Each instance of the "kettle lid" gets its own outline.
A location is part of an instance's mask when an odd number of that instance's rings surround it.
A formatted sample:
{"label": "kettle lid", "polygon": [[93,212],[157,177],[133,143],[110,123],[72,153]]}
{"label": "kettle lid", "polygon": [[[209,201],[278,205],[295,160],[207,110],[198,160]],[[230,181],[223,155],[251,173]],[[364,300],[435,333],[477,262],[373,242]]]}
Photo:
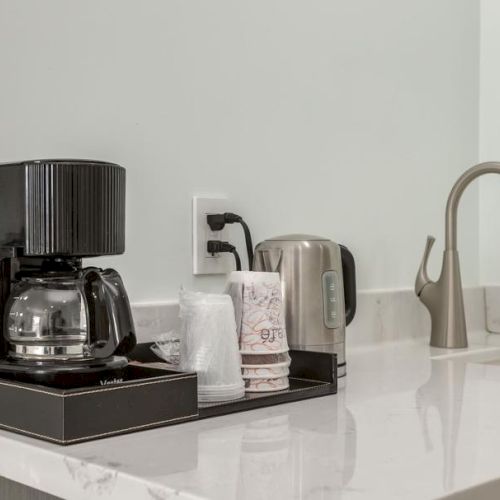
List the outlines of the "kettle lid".
{"label": "kettle lid", "polygon": [[267,239],[266,241],[331,241],[327,238],[318,236],[303,234],[288,234]]}

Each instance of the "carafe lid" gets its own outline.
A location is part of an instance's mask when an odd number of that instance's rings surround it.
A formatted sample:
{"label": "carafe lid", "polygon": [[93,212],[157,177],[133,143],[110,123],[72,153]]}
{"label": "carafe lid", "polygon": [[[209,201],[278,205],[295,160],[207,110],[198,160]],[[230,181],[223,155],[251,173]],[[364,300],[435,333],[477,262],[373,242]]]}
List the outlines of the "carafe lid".
{"label": "carafe lid", "polygon": [[46,279],[59,278],[74,279],[79,277],[82,270],[81,263],[81,259],[75,258],[49,258],[23,257],[19,259],[21,264],[18,276],[23,279]]}

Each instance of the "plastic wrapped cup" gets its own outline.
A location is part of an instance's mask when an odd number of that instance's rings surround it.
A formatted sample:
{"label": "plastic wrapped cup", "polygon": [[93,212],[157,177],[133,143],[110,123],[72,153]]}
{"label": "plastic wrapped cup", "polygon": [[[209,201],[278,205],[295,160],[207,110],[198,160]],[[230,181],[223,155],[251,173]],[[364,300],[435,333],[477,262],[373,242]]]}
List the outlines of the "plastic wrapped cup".
{"label": "plastic wrapped cup", "polygon": [[187,292],[181,291],[180,296],[181,340],[180,349],[180,369],[186,371],[195,371],[198,376],[198,398],[200,402],[223,401],[244,397],[244,384],[241,372],[241,356],[239,352],[233,304],[231,298],[227,295]]}
{"label": "plastic wrapped cup", "polygon": [[233,301],[235,311],[237,328],[239,336],[240,350],[243,355],[252,354],[273,354],[284,353],[288,351],[280,277],[277,273],[241,271],[231,272],[226,289]]}

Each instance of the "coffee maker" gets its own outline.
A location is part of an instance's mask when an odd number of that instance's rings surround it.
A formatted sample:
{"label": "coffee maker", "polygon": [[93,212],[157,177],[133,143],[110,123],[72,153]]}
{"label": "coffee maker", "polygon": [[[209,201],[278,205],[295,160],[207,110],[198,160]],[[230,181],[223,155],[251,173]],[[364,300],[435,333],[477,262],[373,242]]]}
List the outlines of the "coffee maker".
{"label": "coffee maker", "polygon": [[128,362],[125,356],[137,344],[129,301],[120,276],[114,269],[82,268],[82,258],[124,253],[125,233],[125,169],[118,165],[94,160],[66,160],[36,160],[0,165],[0,198],[2,205],[0,212],[0,377],[35,383],[68,387],[117,380]]}

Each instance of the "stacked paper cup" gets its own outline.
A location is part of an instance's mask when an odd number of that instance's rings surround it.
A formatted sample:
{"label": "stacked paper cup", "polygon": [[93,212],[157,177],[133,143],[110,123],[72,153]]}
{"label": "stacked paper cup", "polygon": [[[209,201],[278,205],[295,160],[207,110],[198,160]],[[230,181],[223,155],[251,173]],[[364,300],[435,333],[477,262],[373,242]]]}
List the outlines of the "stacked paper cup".
{"label": "stacked paper cup", "polygon": [[278,273],[240,271],[231,273],[226,291],[231,296],[234,305],[239,342],[242,359],[242,371],[246,392],[263,392],[284,390],[290,386],[288,378],[290,361],[286,334],[280,278]]}

